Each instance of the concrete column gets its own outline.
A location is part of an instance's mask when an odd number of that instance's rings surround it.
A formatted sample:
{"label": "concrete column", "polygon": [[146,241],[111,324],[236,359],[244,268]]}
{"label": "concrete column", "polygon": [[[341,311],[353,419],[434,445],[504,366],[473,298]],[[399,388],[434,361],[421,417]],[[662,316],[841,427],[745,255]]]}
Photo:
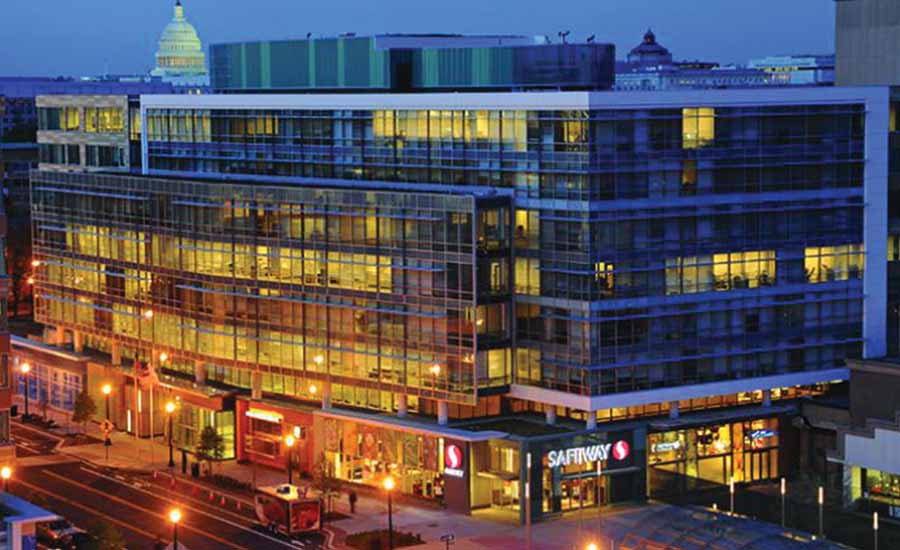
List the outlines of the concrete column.
{"label": "concrete column", "polygon": [[444,426],[448,424],[449,411],[448,407],[448,403],[445,401],[438,401],[437,406],[437,410],[438,424]]}
{"label": "concrete column", "polygon": [[112,341],[110,347],[111,363],[117,367],[121,365],[121,346],[118,342]]}
{"label": "concrete column", "polygon": [[592,411],[587,411],[586,428],[588,430],[596,430],[597,426],[597,421],[596,412]]}
{"label": "concrete column", "polygon": [[322,409],[331,409],[331,381],[325,381],[322,385]]}
{"label": "concrete column", "polygon": [[772,404],[771,399],[771,389],[764,389],[763,392],[762,406],[765,407],[771,407]]}
{"label": "concrete column", "polygon": [[680,415],[679,402],[677,401],[670,402],[669,419],[678,419]]}
{"label": "concrete column", "polygon": [[84,340],[83,333],[77,330],[73,330],[73,348],[76,353],[80,353],[83,352],[84,344]]}
{"label": "concrete column", "polygon": [[546,423],[550,425],[555,425],[557,420],[556,408],[553,406],[549,406],[546,410]]}
{"label": "concrete column", "polygon": [[207,372],[206,365],[202,360],[195,360],[194,368],[194,372],[195,382],[199,385],[205,385]]}
{"label": "concrete column", "polygon": [[398,417],[406,417],[408,413],[408,402],[406,394],[400,394],[397,396],[398,400],[398,409],[397,413]]}
{"label": "concrete column", "polygon": [[253,372],[251,376],[251,399],[258,400],[262,399],[262,372]]}
{"label": "concrete column", "polygon": [[56,329],[56,335],[55,333],[56,338],[55,345],[59,347],[64,347],[66,343],[66,339],[65,328],[61,326],[57,326]]}

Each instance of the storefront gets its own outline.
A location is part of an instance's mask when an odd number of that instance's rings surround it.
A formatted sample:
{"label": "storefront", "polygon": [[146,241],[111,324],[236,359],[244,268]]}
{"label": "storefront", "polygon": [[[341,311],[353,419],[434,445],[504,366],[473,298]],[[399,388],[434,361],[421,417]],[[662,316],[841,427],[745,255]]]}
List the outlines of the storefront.
{"label": "storefront", "polygon": [[779,451],[779,419],[774,417],[753,419],[737,422],[687,427],[683,429],[663,431],[649,434],[647,443],[648,491],[650,497],[660,497],[720,485],[727,485],[731,479],[738,483],[749,483],[776,479],[780,476]]}
{"label": "storefront", "polygon": [[601,507],[613,503],[642,500],[644,496],[644,463],[645,455],[643,429],[633,429],[607,432],[578,434],[560,438],[529,440],[524,444],[531,454],[532,465],[530,494],[537,498],[532,499],[532,518],[536,521],[567,512]]}
{"label": "storefront", "polygon": [[[379,487],[389,474],[396,480],[396,491],[428,501],[444,504],[449,510],[467,514],[485,502],[491,502],[494,478],[477,475],[473,477],[472,472],[491,471],[486,453],[490,447],[489,442],[504,437],[505,433],[491,432],[473,432],[393,418],[389,419],[343,410],[332,409],[314,411],[315,456],[323,456],[332,474],[343,481]],[[497,460],[506,460],[505,468],[516,464],[507,453],[504,459],[498,451]]]}
{"label": "storefront", "polygon": [[[237,459],[286,470],[288,458],[292,459],[293,471],[301,475],[310,475],[315,462],[314,447],[312,440],[313,432],[313,407],[297,405],[291,405],[265,400],[252,401],[245,397],[239,397],[236,403],[236,413],[238,436]],[[289,435],[293,446],[287,447],[286,442]]]}
{"label": "storefront", "polygon": [[25,377],[21,371],[21,365],[29,364],[28,383],[29,400],[32,406],[31,413],[44,414],[44,408],[61,412],[71,413],[74,407],[75,398],[86,386],[87,361],[84,356],[59,350],[40,343],[17,337],[12,337],[12,371],[15,375],[17,394],[25,396]]}
{"label": "storefront", "polygon": [[214,428],[223,441],[223,451],[218,460],[233,460],[236,455],[235,398],[232,393],[209,387],[198,387],[179,378],[163,375],[151,391],[133,380],[124,387],[127,407],[126,412],[129,430],[137,430],[143,437],[152,421],[155,437],[168,437],[168,420],[165,405],[171,401],[175,406],[172,421],[174,447],[178,451],[183,450],[189,454],[194,454],[201,439],[201,434],[206,427]]}

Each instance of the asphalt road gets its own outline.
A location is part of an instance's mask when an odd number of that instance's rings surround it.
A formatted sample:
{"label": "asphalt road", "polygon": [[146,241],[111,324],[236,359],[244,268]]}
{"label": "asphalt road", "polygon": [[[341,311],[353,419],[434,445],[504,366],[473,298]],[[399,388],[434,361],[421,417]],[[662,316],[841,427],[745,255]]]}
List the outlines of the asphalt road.
{"label": "asphalt road", "polygon": [[[260,531],[253,520],[246,515],[223,509],[202,499],[172,493],[165,487],[149,482],[145,476],[127,474],[81,462],[74,461],[66,463],[27,466],[18,470],[11,484],[12,490],[19,495],[42,494],[48,508],[83,528],[100,518],[113,523],[126,539],[129,550],[151,550],[158,537],[169,543],[172,536],[172,527],[167,514],[174,506],[181,509],[183,518],[179,526],[179,542],[190,550],[220,550],[293,549],[314,550],[324,547],[323,536],[310,535],[290,541]],[[21,445],[30,456],[48,446],[43,435],[19,427],[13,429],[17,445]]]}

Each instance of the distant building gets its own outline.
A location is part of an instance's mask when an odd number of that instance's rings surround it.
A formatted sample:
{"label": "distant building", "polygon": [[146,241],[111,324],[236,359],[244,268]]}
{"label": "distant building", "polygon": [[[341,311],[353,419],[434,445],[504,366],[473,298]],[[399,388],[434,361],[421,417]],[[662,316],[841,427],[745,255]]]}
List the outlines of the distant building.
{"label": "distant building", "polygon": [[656,41],[656,35],[649,29],[645,34],[641,43],[631,49],[625,61],[617,63],[615,89],[626,91],[637,91],[750,87],[782,86],[790,83],[790,75],[772,72],[767,72],[757,68],[730,66],[721,66],[717,63],[700,61],[675,61],[670,51]]}
{"label": "distant building", "polygon": [[203,87],[209,85],[209,77],[204,50],[195,28],[184,18],[184,9],[180,0],[176,0],[173,19],[164,29],[159,42],[159,48],[156,54],[156,67],[150,75],[161,77],[165,82],[169,82],[177,86],[192,87]]}
{"label": "distant building", "polygon": [[838,85],[847,86],[870,85],[900,85],[900,58],[897,54],[900,49],[900,3],[895,0],[841,0],[836,3],[836,80]]}
{"label": "distant building", "polygon": [[761,70],[767,73],[778,75],[788,74],[789,78],[788,85],[833,85],[835,81],[835,54],[829,54],[825,55],[799,55],[771,56],[750,60],[748,67],[752,69]]}

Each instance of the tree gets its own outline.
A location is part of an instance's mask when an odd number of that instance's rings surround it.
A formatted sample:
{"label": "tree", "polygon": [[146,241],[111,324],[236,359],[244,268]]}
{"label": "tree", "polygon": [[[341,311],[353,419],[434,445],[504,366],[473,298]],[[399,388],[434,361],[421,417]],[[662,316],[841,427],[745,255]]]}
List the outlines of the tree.
{"label": "tree", "polygon": [[120,531],[108,521],[101,520],[94,523],[89,527],[88,532],[96,539],[87,544],[85,550],[119,550],[125,547],[125,541]]}
{"label": "tree", "polygon": [[196,453],[199,459],[208,461],[208,470],[211,474],[213,461],[221,459],[224,455],[225,447],[224,439],[216,430],[213,426],[206,426],[202,431],[200,435],[200,440],[196,447]]}
{"label": "tree", "polygon": [[86,391],[82,391],[77,396],[73,405],[72,421],[83,425],[85,434],[87,430],[87,422],[91,420],[97,412],[97,407],[92,397]]}
{"label": "tree", "polygon": [[332,497],[340,493],[342,486],[341,481],[334,475],[332,465],[327,459],[324,452],[320,454],[313,467],[312,478],[312,487],[321,493],[322,497],[328,500],[328,509],[332,510]]}

